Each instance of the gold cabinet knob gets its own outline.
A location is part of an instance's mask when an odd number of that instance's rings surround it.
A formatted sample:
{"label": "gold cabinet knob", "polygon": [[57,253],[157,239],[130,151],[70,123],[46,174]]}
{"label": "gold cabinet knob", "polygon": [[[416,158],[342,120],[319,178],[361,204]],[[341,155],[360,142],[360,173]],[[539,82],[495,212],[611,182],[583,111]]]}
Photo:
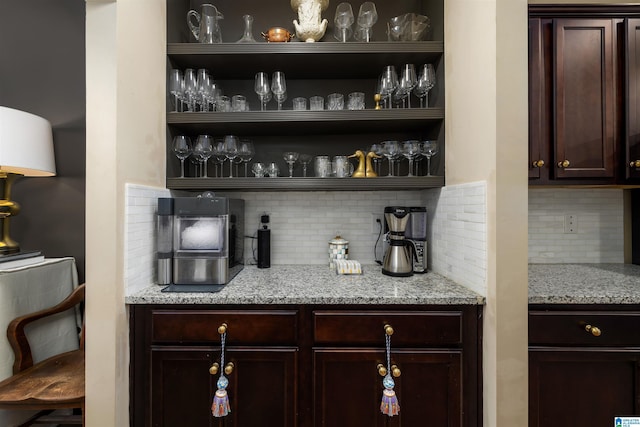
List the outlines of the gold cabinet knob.
{"label": "gold cabinet knob", "polygon": [[401,372],[397,365],[393,365],[391,366],[392,376],[395,377],[397,377],[396,378],[401,376]]}
{"label": "gold cabinet knob", "polygon": [[561,168],[566,168],[570,166],[570,162],[569,160],[565,160],[561,162],[558,162],[558,167]]}
{"label": "gold cabinet knob", "polygon": [[630,167],[633,168],[640,168],[640,160],[630,161]]}
{"label": "gold cabinet knob", "polygon": [[235,365],[233,362],[228,362],[224,369],[224,373],[227,375],[229,375],[233,372]]}
{"label": "gold cabinet knob", "polygon": [[532,166],[535,168],[540,168],[544,166],[545,164],[544,160],[537,160],[532,162]]}
{"label": "gold cabinet knob", "polygon": [[588,324],[588,325],[585,326],[585,331],[586,331],[590,333],[594,336],[596,337],[600,336],[602,332],[598,327],[594,326]]}
{"label": "gold cabinet knob", "polygon": [[212,375],[216,375],[218,372],[219,368],[219,364],[216,362],[214,362],[209,369],[209,373]]}
{"label": "gold cabinet knob", "polygon": [[377,368],[379,375],[383,377],[387,375],[387,371],[386,367],[382,364],[381,363],[377,365]]}
{"label": "gold cabinet knob", "polygon": [[228,325],[226,323],[222,323],[218,328],[217,330],[220,335],[226,333]]}
{"label": "gold cabinet knob", "polygon": [[387,324],[385,324],[384,329],[385,333],[390,336],[393,335],[394,331],[393,327],[391,325]]}

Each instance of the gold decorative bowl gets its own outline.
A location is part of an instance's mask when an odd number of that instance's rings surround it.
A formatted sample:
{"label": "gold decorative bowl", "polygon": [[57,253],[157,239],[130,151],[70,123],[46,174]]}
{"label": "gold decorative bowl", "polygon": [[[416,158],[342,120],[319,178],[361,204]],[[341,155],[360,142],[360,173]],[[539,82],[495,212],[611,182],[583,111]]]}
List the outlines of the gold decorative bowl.
{"label": "gold decorative bowl", "polygon": [[269,29],[266,33],[264,32],[261,33],[262,37],[268,42],[289,42],[295,36],[284,28],[280,27],[274,27]]}

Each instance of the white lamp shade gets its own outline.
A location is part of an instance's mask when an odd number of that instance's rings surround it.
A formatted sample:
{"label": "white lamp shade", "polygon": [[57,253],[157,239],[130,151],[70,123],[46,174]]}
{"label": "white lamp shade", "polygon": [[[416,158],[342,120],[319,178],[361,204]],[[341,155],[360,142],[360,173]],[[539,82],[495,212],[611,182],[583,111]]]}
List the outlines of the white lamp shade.
{"label": "white lamp shade", "polygon": [[33,114],[5,107],[0,107],[0,172],[20,174],[27,176],[52,176],[56,173],[51,125],[47,120]]}

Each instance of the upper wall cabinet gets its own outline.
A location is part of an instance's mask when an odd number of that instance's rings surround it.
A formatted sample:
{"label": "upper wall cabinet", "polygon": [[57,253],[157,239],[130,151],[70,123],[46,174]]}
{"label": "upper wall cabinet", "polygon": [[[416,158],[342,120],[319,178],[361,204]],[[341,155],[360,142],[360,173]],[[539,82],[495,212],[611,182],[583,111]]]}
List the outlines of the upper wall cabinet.
{"label": "upper wall cabinet", "polygon": [[640,76],[640,67],[636,63],[638,56],[635,44],[635,28],[631,24],[640,13],[639,7],[563,6],[532,6],[530,8],[529,33],[529,87],[530,99],[529,177],[531,184],[618,184],[633,183],[632,178],[640,176],[640,163],[631,165],[632,160],[640,159],[637,141],[640,116],[636,84],[635,80]]}
{"label": "upper wall cabinet", "polygon": [[[189,27],[186,16],[191,9],[200,12],[203,1],[167,0],[167,188],[184,190],[362,190],[417,189],[444,186],[444,49],[443,0],[407,0],[376,2],[377,22],[373,25],[370,42],[355,40],[352,35],[345,43],[336,40],[334,19],[339,1],[332,2],[320,15],[329,22],[324,36],[318,42],[304,42],[295,38],[285,43],[266,42],[262,34],[274,27],[281,27],[295,34],[293,21],[299,19],[289,0],[264,3],[256,0],[242,0],[231,2],[212,2],[220,14],[216,22],[220,30],[221,43],[197,43]],[[428,174],[426,153],[378,152],[382,157],[371,163],[379,176],[374,178],[342,178],[317,176],[313,159],[317,156],[349,156],[360,150],[366,152],[386,141],[409,141],[437,141],[438,151],[431,159],[431,175]],[[176,106],[170,89],[172,70],[180,70],[183,74],[187,69],[206,70],[224,99],[232,100],[234,96],[244,97],[246,108],[226,110],[212,102],[191,112]],[[422,101],[413,92],[407,100],[379,104],[390,108],[376,109],[375,94],[379,92],[379,78],[386,66],[394,66],[400,79],[405,64],[413,64],[418,77],[424,64],[433,64],[436,84]],[[173,150],[174,136],[186,135],[194,142],[202,134],[211,135],[215,143],[229,134],[253,143],[254,151],[251,155],[232,159],[213,153],[204,166],[192,155],[185,160],[185,177],[181,177],[181,165]],[[428,36],[415,41],[389,41],[388,31],[390,19],[410,13],[429,17]],[[258,72],[264,72],[271,80],[276,70],[285,74],[286,97],[279,107],[275,95],[263,106],[255,90],[254,79]],[[280,171],[276,179],[256,179],[250,169],[257,161],[267,165],[274,163]],[[349,109],[348,95],[353,92],[364,93],[364,109]],[[328,95],[339,92],[344,98],[343,109],[329,110]],[[289,165],[283,157],[286,152],[299,153],[290,178]],[[320,110],[310,110],[310,97],[320,96],[326,105]],[[305,98],[306,106],[301,110],[292,108],[294,98]],[[351,4],[356,26],[361,2]],[[256,42],[240,43],[247,32]],[[350,161],[356,171],[359,163],[355,156]],[[252,25],[247,27],[245,15],[253,17]],[[413,157],[413,168],[409,167],[408,157]]]}

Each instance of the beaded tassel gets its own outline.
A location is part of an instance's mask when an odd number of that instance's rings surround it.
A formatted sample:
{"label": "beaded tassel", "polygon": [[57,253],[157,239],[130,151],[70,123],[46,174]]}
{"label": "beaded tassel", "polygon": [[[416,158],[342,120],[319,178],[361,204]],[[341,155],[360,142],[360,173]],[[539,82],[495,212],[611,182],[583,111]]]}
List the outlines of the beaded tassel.
{"label": "beaded tassel", "polygon": [[222,367],[220,377],[216,384],[217,388],[218,388],[214,395],[211,411],[214,417],[225,417],[231,410],[228,395],[226,389],[229,383],[228,379],[224,376],[224,356],[226,336],[226,332],[221,334],[221,360],[220,367]]}
{"label": "beaded tassel", "polygon": [[397,396],[394,390],[395,383],[391,375],[391,336],[385,333],[387,365],[387,373],[383,379],[384,390],[380,407],[381,412],[391,417],[399,414],[400,408]]}

